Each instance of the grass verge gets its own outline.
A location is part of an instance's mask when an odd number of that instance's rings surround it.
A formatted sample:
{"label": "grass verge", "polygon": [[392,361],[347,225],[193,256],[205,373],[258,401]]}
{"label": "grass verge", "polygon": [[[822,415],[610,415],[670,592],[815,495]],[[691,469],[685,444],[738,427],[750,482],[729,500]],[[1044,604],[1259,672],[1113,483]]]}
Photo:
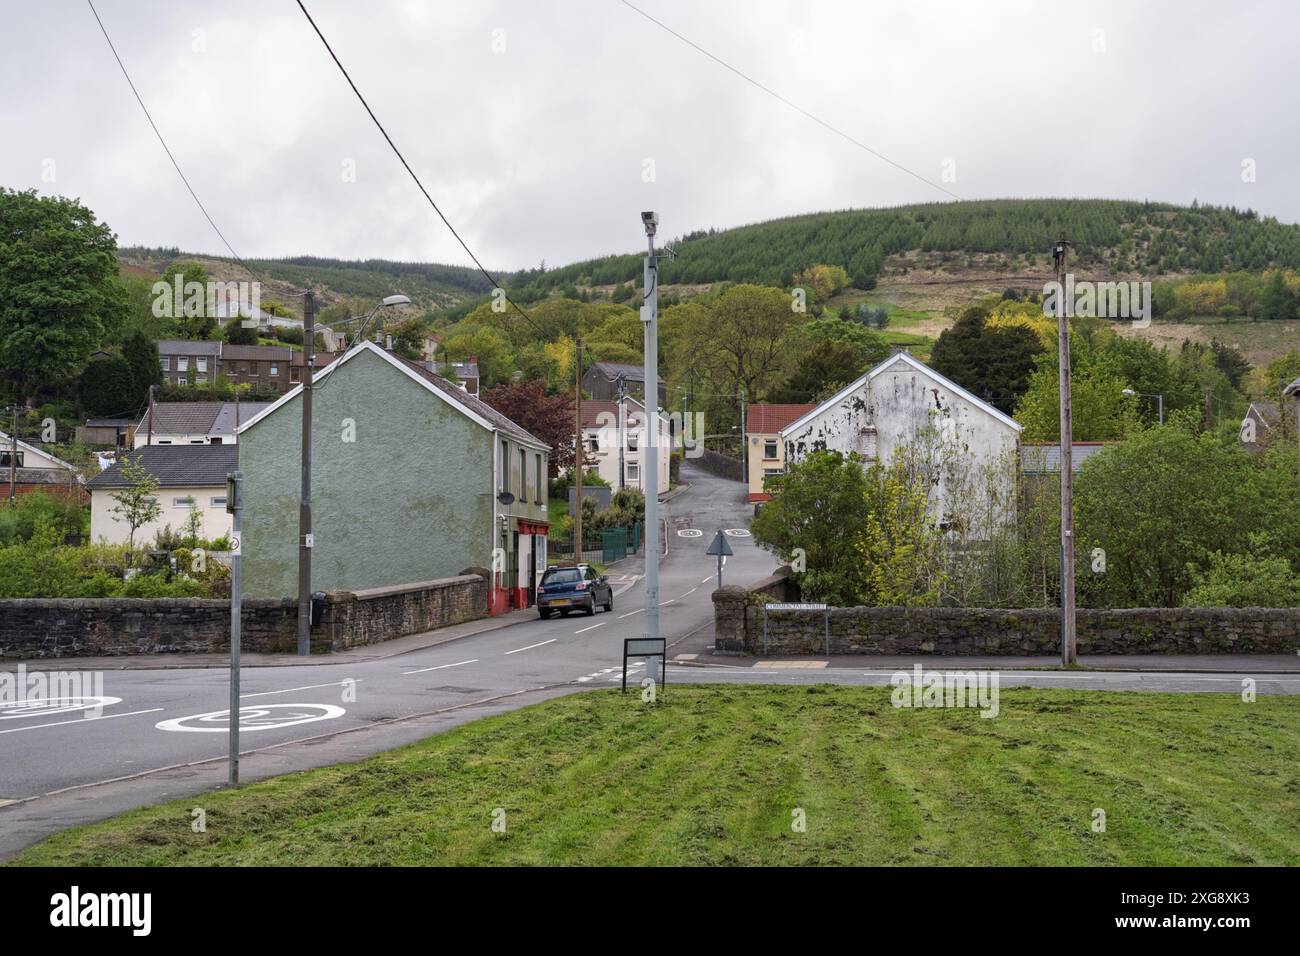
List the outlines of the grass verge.
{"label": "grass verge", "polygon": [[[1300,864],[1300,697],[1264,697],[1250,704],[1230,695],[1004,690],[997,718],[980,718],[978,710],[893,708],[889,688],[685,686],[670,686],[655,705],[610,690],[572,695],[468,725],[358,763],[315,770],[141,810],[54,836],[17,857],[18,865],[606,864],[693,865],[765,864],[1148,865]],[[191,831],[193,808],[206,812],[206,833]],[[796,808],[806,815],[806,833],[791,828]],[[497,809],[504,811],[505,833],[491,829]],[[1096,809],[1105,811],[1105,832],[1093,831]]]}

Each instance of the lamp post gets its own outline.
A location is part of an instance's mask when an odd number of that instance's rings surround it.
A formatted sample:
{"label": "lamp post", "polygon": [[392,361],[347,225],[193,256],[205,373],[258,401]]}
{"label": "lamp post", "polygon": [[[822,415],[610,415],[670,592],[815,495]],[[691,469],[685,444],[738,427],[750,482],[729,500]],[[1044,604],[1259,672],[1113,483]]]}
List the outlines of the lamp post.
{"label": "lamp post", "polygon": [[[645,500],[646,540],[645,569],[646,597],[645,609],[646,637],[653,640],[659,638],[658,579],[660,549],[658,467],[659,440],[658,421],[658,327],[657,322],[658,276],[654,242],[658,221],[657,213],[646,210],[640,214],[649,245],[644,268],[644,303],[641,310],[644,332],[644,412],[651,425],[641,456],[642,470],[642,484]],[[661,664],[657,656],[647,659],[646,674],[654,674]]]}
{"label": "lamp post", "polygon": [[1156,398],[1158,401],[1158,420],[1160,425],[1164,425],[1164,397],[1162,393],[1141,393],[1129,388],[1124,388],[1121,393],[1127,396],[1135,396]]}
{"label": "lamp post", "polygon": [[[301,657],[310,654],[311,578],[311,558],[314,541],[311,506],[312,432],[312,407],[314,367],[315,305],[314,292],[304,292],[304,370],[302,384],[301,490],[300,495],[297,651]],[[365,316],[353,345],[360,342],[366,326],[380,308],[409,303],[409,298],[400,294],[386,297]]]}

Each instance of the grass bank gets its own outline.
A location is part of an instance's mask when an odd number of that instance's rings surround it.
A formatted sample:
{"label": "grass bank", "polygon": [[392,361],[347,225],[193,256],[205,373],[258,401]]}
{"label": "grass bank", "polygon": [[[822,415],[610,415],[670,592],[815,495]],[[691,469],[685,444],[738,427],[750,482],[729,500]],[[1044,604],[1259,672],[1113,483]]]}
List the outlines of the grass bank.
{"label": "grass bank", "polygon": [[[53,837],[18,857],[19,864],[75,865],[546,864],[1057,864],[1300,864],[1300,697],[1268,697],[1249,704],[1231,695],[1004,690],[997,718],[985,719],[975,710],[906,710],[890,706],[889,688],[674,686],[653,705],[610,691],[577,694],[478,722],[353,765],[335,766],[150,808]],[[206,811],[206,833],[191,831],[191,810]],[[806,833],[791,828],[796,809],[806,817]],[[1097,809],[1105,811],[1105,832],[1094,831]],[[493,832],[494,812],[506,832]]]}

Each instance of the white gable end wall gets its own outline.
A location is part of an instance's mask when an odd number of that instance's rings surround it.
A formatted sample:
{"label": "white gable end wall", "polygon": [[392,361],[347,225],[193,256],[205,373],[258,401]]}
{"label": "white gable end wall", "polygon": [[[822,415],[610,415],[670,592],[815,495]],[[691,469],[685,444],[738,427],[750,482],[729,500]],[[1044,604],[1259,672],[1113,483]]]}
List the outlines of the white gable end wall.
{"label": "white gable end wall", "polygon": [[[816,449],[858,454],[869,462],[887,463],[897,451],[924,440],[926,431],[933,431],[954,449],[956,460],[948,463],[957,475],[974,475],[982,468],[1007,470],[1007,480],[1014,483],[1014,471],[1005,467],[1017,449],[1019,426],[1011,419],[911,357],[901,354],[890,357],[844,390],[782,431],[788,461],[801,461]],[[937,516],[944,515],[949,468],[944,468],[930,497]]]}

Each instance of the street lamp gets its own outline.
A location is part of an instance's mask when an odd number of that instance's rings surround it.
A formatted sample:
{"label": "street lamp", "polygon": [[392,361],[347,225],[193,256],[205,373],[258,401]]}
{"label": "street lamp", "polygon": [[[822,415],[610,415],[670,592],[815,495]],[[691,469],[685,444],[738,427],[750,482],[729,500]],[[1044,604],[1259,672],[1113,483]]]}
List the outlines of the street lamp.
{"label": "street lamp", "polygon": [[[315,307],[314,292],[305,292],[304,325],[304,369],[302,381],[301,491],[300,495],[297,651],[301,657],[310,654],[311,598],[311,557],[314,540],[312,529],[311,496],[311,479],[312,457],[311,451],[313,378],[314,366]],[[359,342],[365,326],[381,307],[410,303],[409,297],[397,294],[384,298],[365,316],[354,345]]]}
{"label": "street lamp", "polygon": [[1164,425],[1164,401],[1163,394],[1159,393],[1140,393],[1130,388],[1124,388],[1121,393],[1128,396],[1152,397],[1158,399],[1158,414],[1159,424]]}

